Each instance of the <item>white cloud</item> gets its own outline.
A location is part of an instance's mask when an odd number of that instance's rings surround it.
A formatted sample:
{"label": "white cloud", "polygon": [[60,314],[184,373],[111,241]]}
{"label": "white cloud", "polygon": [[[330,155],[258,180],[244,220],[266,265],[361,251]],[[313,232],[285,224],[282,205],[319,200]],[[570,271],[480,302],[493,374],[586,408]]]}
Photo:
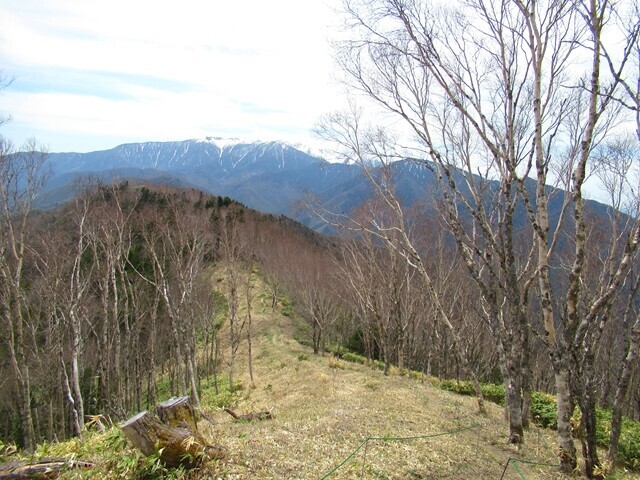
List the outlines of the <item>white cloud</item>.
{"label": "white cloud", "polygon": [[113,139],[113,144],[140,139],[157,140],[186,138],[237,131],[240,136],[255,135],[265,138],[299,139],[321,113],[336,107],[340,96],[331,79],[332,60],[327,40],[332,34],[332,10],[326,1],[275,0],[270,2],[255,0],[228,2],[187,0],[182,2],[137,0],[87,1],[6,0],[0,7],[0,64],[5,65],[5,73],[17,76],[15,84],[4,93],[0,111],[13,114],[17,125],[10,133],[26,135],[30,125],[53,150],[74,150],[73,138],[84,138],[77,144],[88,145],[88,138]]}

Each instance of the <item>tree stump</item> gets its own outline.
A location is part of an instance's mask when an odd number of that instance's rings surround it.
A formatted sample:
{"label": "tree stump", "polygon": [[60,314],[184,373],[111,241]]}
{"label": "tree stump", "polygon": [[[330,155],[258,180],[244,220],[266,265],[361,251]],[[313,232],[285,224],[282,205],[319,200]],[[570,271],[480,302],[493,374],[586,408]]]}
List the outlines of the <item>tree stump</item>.
{"label": "tree stump", "polygon": [[156,405],[156,412],[158,416],[163,423],[173,427],[187,428],[195,432],[198,432],[196,414],[188,396],[183,397],[173,397]]}
{"label": "tree stump", "polygon": [[163,423],[148,411],[143,411],[127,420],[120,428],[131,442],[147,456],[159,452],[160,459],[166,466],[171,467],[182,465],[192,466],[198,463],[207,452],[206,442],[201,441],[202,436],[188,428],[174,427]]}

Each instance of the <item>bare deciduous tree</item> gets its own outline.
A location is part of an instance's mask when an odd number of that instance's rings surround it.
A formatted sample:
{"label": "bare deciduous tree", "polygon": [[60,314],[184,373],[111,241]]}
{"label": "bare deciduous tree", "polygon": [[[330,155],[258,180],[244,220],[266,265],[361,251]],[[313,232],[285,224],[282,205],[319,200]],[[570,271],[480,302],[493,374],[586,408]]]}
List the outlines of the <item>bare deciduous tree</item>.
{"label": "bare deciduous tree", "polygon": [[241,317],[240,311],[242,288],[242,262],[244,254],[239,231],[239,224],[244,213],[242,207],[236,204],[232,204],[219,211],[218,230],[221,257],[224,264],[227,297],[229,329],[231,354],[229,361],[229,389],[234,392],[236,377],[236,363],[238,351],[242,341],[242,335],[247,319]]}
{"label": "bare deciduous tree", "polygon": [[25,262],[30,250],[29,226],[28,222],[36,198],[44,182],[46,151],[33,140],[29,141],[17,152],[11,142],[0,136],[0,279],[2,286],[0,290],[0,320],[3,326],[3,339],[15,387],[15,400],[20,419],[23,446],[30,450],[35,449],[36,439],[31,409],[31,391],[30,360],[27,346],[30,342],[28,333],[35,331],[35,318],[30,318],[25,281]]}
{"label": "bare deciduous tree", "polygon": [[176,195],[169,195],[165,208],[155,214],[150,211],[143,212],[147,217],[147,225],[149,229],[145,233],[145,240],[153,268],[153,275],[149,276],[141,272],[141,276],[155,288],[163,301],[170,322],[173,345],[176,355],[180,390],[183,395],[187,395],[187,384],[194,404],[199,404],[196,356],[196,339],[192,321],[188,317],[189,307],[197,280],[204,266],[205,255],[209,244],[209,229],[206,221],[194,212],[185,213],[182,200]]}
{"label": "bare deciduous tree", "polygon": [[[428,270],[427,265],[417,247],[405,214],[405,210],[395,192],[391,162],[397,158],[392,139],[379,129],[368,130],[362,127],[360,113],[354,110],[351,114],[337,114],[328,116],[316,128],[318,134],[337,143],[347,158],[359,164],[373,187],[375,196],[384,212],[383,216],[374,213],[361,218],[342,213],[336,214],[320,207],[314,212],[325,222],[337,228],[344,228],[353,232],[361,232],[372,235],[405,260],[419,274],[438,321],[444,325],[451,336],[455,353],[463,368],[470,375],[481,413],[485,410],[483,396],[477,376],[463,353],[463,343],[443,303],[445,301],[436,290],[432,275]],[[514,441],[522,441],[522,427],[520,423],[518,432],[512,435]],[[371,167],[378,164],[377,168]]]}
{"label": "bare deciduous tree", "polygon": [[[637,17],[626,31],[627,46],[619,57],[604,47],[607,31],[625,31],[616,19],[626,3],[504,0],[437,5],[421,0],[344,1],[353,39],[342,42],[337,57],[352,87],[404,121],[418,142],[405,156],[429,159],[440,185],[446,219],[468,269],[480,290],[486,317],[492,324],[502,362],[510,414],[511,441],[521,441],[527,414],[527,398],[530,390],[529,351],[531,326],[527,306],[533,295],[537,295],[546,344],[554,371],[558,408],[558,442],[562,471],[572,472],[578,464],[569,421],[576,400],[583,413],[583,449],[587,475],[592,476],[598,463],[595,447],[595,407],[592,395],[590,345],[597,341],[608,315],[635,258],[638,242],[637,224],[624,231],[623,248],[613,255],[608,278],[594,297],[583,286],[587,246],[584,188],[595,148],[618,114],[615,104],[637,105],[637,74],[625,67],[638,48]],[[387,160],[396,155],[387,141],[368,142],[357,117],[352,115],[334,138],[357,154],[363,144]],[[570,265],[566,289],[552,288],[551,268],[560,263]],[[568,179],[558,210],[551,183]],[[569,237],[570,247],[561,259],[557,243]],[[562,176],[550,170],[557,158],[562,158]],[[608,79],[601,66],[603,58],[609,65]],[[528,222],[516,223],[522,210]],[[632,92],[624,98],[619,91]]]}

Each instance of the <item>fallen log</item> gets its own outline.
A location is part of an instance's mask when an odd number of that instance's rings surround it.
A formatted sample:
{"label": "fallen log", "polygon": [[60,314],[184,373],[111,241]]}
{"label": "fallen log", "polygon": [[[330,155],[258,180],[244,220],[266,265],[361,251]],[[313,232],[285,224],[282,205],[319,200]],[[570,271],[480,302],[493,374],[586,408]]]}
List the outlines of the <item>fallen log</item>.
{"label": "fallen log", "polygon": [[84,468],[91,468],[95,466],[93,463],[76,460],[61,458],[48,458],[44,457],[34,462],[18,461],[7,462],[0,465],[0,480],[9,480],[44,479],[48,480],[57,478],[62,472],[69,469]]}
{"label": "fallen log", "polygon": [[273,419],[273,414],[269,411],[252,412],[252,413],[241,415],[237,414],[236,412],[229,408],[225,408],[224,411],[230,414],[234,418],[236,422],[245,421],[264,420]]}

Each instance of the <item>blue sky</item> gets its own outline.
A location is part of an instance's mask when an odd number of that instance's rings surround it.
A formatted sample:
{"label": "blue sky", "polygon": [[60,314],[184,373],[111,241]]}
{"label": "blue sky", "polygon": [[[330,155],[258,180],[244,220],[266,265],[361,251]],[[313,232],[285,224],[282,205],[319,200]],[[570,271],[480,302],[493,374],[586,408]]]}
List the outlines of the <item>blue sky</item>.
{"label": "blue sky", "polygon": [[338,108],[344,95],[332,75],[333,63],[329,41],[337,30],[336,0],[242,0],[230,1],[184,0],[180,2],[160,0],[3,0],[0,4],[0,68],[5,76],[14,78],[13,83],[0,94],[0,114],[13,116],[12,122],[2,127],[0,134],[19,144],[26,138],[34,136],[52,151],[89,151],[109,148],[125,142],[172,140],[216,136],[312,143],[310,129],[321,114]]}

